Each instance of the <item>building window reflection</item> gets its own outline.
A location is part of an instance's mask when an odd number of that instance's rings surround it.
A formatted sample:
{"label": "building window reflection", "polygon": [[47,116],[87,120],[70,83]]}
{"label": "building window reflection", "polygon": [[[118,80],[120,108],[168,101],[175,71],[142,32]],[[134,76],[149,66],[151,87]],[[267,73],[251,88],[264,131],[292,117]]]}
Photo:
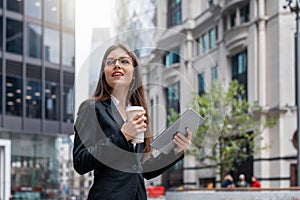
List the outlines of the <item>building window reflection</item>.
{"label": "building window reflection", "polygon": [[2,61],[0,58],[0,105],[1,103],[0,108],[0,115],[2,115],[2,100],[3,102],[2,95],[2,77],[3,75],[2,70],[3,72],[2,67]]}
{"label": "building window reflection", "polygon": [[60,95],[59,88],[59,72],[54,70],[47,69],[46,72],[45,94],[45,118],[49,120],[59,120],[59,93]]}
{"label": "building window reflection", "polygon": [[9,115],[22,116],[22,78],[21,76],[11,75],[7,75],[6,78],[6,114]]}
{"label": "building window reflection", "polygon": [[41,0],[25,0],[25,12],[26,16],[28,16],[33,18],[38,19],[40,20],[42,15],[41,12],[42,3]]}
{"label": "building window reflection", "polygon": [[231,60],[232,64],[232,79],[237,81],[244,86],[245,94],[242,95],[241,98],[246,99],[247,99],[247,50],[245,50],[241,52],[233,56],[232,56]]}
{"label": "building window reflection", "polygon": [[41,92],[42,86],[41,81],[37,80],[32,80],[28,79],[27,81],[26,90],[26,116],[30,118],[41,118]]}
{"label": "building window reflection", "polygon": [[45,107],[46,105],[45,112],[45,118],[51,120],[58,120],[59,108],[58,98],[59,94],[59,88],[57,83],[53,82],[46,82],[45,87]]}
{"label": "building window reflection", "polygon": [[74,29],[75,23],[75,1],[69,0],[63,0],[63,10],[62,14],[63,18],[62,19],[63,27],[67,27],[73,29]]}
{"label": "building window reflection", "polygon": [[42,30],[40,26],[33,24],[28,23],[27,26],[27,41],[26,39],[27,45],[26,43],[27,49],[27,56],[37,58],[41,58],[42,39]]}
{"label": "building window reflection", "polygon": [[199,96],[202,96],[205,92],[205,74],[203,71],[202,73],[198,75],[198,92]]}
{"label": "building window reflection", "polygon": [[172,64],[179,63],[180,61],[180,57],[179,55],[180,49],[181,48],[177,47],[173,49],[168,52],[164,57],[164,63],[166,67],[168,67],[172,65]]}
{"label": "building window reflection", "polygon": [[73,121],[73,116],[74,98],[74,88],[71,86],[66,86],[64,87],[63,98],[63,113],[64,117],[63,121],[65,122],[72,123]]}
{"label": "building window reflection", "polygon": [[20,54],[22,54],[23,50],[23,29],[22,22],[10,19],[7,19],[7,23],[6,38],[6,50],[9,52]]}
{"label": "building window reflection", "polygon": [[44,37],[44,43],[45,59],[46,61],[58,64],[59,62],[59,56],[60,52],[59,43],[59,32],[56,30],[45,28]]}
{"label": "building window reflection", "polygon": [[48,1],[44,1],[44,7],[45,21],[56,24],[59,24],[59,17],[60,5],[60,1],[58,0],[46,0]]}
{"label": "building window reflection", "polygon": [[3,40],[2,38],[3,34],[3,26],[2,28],[3,22],[2,23],[3,18],[1,16],[0,18],[0,50],[4,49],[3,48],[2,44]]}
{"label": "building window reflection", "polygon": [[211,79],[214,80],[218,78],[218,66],[215,66],[211,68]]}
{"label": "building window reflection", "polygon": [[5,1],[7,2],[7,9],[11,11],[19,13],[23,13],[23,1],[21,0],[9,0]]}
{"label": "building window reflection", "polygon": [[63,35],[62,53],[62,64],[68,66],[73,66],[74,68],[75,62],[75,45],[74,43],[75,39],[73,34],[67,33],[64,32]]}
{"label": "building window reflection", "polygon": [[168,3],[168,27],[171,27],[177,25],[181,23],[181,0],[169,0]]}
{"label": "building window reflection", "polygon": [[170,110],[173,110],[178,113],[180,112],[180,108],[179,89],[179,82],[178,82],[168,87],[166,92],[167,94],[167,114],[169,117],[170,113]]}

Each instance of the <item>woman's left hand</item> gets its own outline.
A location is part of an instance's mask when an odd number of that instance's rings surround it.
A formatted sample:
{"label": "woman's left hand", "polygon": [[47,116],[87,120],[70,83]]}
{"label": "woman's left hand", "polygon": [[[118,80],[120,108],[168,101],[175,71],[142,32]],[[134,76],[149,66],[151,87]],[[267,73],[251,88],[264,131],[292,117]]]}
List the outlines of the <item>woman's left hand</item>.
{"label": "woman's left hand", "polygon": [[173,139],[173,140],[176,145],[174,149],[174,153],[177,154],[186,149],[191,145],[192,133],[192,131],[188,128],[186,129],[187,135],[188,136],[185,136],[181,133],[180,132],[176,133]]}

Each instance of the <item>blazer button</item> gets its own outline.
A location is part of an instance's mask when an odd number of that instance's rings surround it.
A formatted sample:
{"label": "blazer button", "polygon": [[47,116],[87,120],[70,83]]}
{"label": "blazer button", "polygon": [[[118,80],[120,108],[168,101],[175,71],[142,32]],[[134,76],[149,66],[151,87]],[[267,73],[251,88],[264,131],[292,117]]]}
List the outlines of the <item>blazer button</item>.
{"label": "blazer button", "polygon": [[132,167],[133,170],[137,170],[137,165],[135,164],[133,164]]}

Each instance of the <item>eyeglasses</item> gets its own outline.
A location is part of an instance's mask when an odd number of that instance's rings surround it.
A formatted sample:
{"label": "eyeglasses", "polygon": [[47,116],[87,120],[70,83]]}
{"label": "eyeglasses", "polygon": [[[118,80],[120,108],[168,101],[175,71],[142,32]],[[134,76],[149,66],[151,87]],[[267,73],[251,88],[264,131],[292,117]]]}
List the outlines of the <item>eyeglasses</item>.
{"label": "eyeglasses", "polygon": [[110,58],[106,60],[106,61],[105,65],[111,67],[109,66],[113,66],[117,63],[115,62],[118,61],[119,65],[125,67],[132,65],[132,61],[130,57],[120,57],[122,58],[114,59]]}

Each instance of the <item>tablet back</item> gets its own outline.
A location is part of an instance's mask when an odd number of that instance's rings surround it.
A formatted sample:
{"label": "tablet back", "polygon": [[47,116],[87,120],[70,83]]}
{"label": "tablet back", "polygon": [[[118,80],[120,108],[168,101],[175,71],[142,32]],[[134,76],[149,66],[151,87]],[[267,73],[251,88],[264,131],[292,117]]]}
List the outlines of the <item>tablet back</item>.
{"label": "tablet back", "polygon": [[161,133],[152,141],[151,146],[165,154],[167,154],[175,147],[175,143],[173,141],[173,136],[177,133],[175,132],[180,132],[185,135],[187,134],[186,131],[186,127],[188,127],[192,132],[196,130],[204,121],[204,118],[197,113],[197,112],[190,108],[188,108],[178,119]]}

